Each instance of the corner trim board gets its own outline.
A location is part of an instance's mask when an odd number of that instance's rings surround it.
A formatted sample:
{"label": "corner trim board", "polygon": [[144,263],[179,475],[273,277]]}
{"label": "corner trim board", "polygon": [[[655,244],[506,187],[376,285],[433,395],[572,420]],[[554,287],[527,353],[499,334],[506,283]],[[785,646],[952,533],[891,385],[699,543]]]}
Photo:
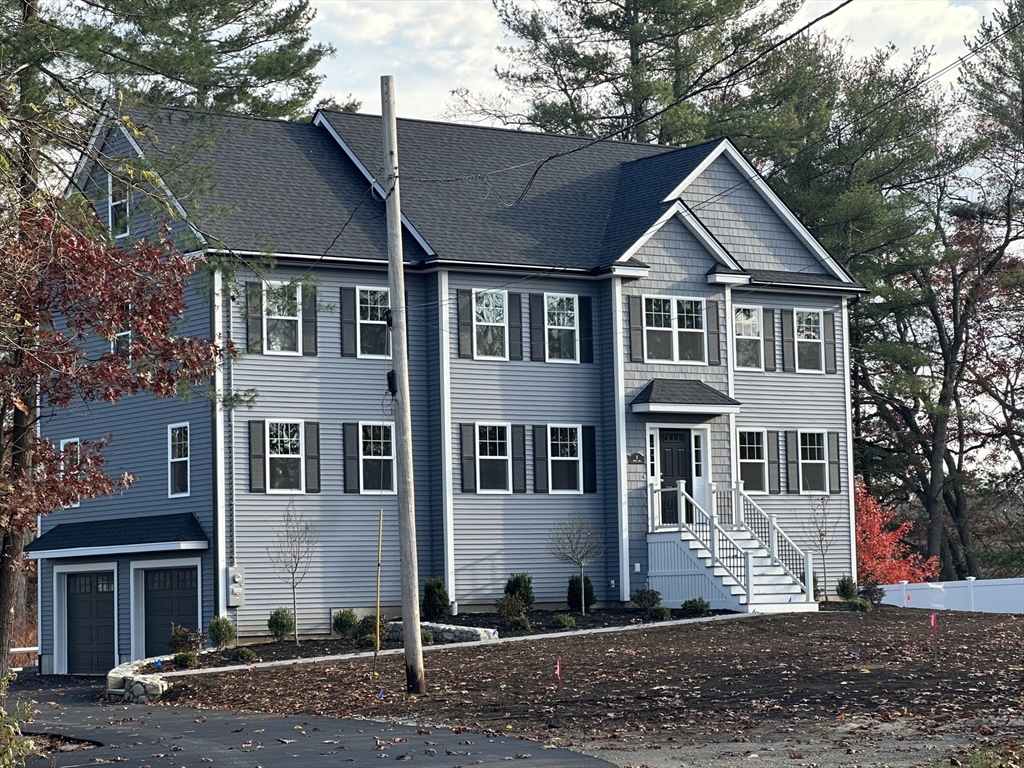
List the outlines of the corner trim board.
{"label": "corner trim board", "polygon": [[624,376],[625,337],[622,284],[622,277],[613,275],[612,284],[613,359],[615,372],[614,384],[615,400],[616,475],[617,489],[616,505],[618,520],[619,546],[619,586],[620,600],[624,602],[629,600],[631,592],[629,562],[629,531],[627,446],[626,435],[626,400]]}

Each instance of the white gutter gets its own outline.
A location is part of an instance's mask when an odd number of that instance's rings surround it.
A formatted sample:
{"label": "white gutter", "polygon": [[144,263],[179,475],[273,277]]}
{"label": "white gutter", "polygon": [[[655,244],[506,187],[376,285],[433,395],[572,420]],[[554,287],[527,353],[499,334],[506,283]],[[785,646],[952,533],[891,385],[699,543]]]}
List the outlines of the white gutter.
{"label": "white gutter", "polygon": [[455,577],[454,531],[453,460],[450,379],[450,330],[449,285],[447,270],[439,270],[438,275],[439,350],[440,373],[442,452],[442,481],[444,490],[442,504],[445,579],[450,600],[457,604]]}
{"label": "white gutter", "polygon": [[629,519],[627,477],[628,473],[626,435],[626,402],[624,376],[624,346],[622,278],[614,275],[612,282],[613,357],[615,372],[615,397],[616,419],[615,431],[616,441],[616,477],[618,493],[616,504],[618,516],[619,542],[619,570],[620,600],[624,602],[630,600],[629,539]]}

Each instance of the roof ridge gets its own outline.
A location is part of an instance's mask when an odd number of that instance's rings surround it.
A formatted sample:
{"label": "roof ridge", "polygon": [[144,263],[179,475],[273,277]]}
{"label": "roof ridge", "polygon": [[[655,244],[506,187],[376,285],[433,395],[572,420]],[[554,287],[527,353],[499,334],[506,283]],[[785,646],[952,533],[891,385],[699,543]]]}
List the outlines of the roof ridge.
{"label": "roof ridge", "polygon": [[181,113],[191,116],[238,119],[251,121],[268,122],[282,125],[313,126],[312,120],[306,121],[270,117],[227,112],[217,112],[187,107],[175,106],[162,106],[139,104],[124,111],[130,113],[137,110],[147,110],[154,113],[167,112]]}

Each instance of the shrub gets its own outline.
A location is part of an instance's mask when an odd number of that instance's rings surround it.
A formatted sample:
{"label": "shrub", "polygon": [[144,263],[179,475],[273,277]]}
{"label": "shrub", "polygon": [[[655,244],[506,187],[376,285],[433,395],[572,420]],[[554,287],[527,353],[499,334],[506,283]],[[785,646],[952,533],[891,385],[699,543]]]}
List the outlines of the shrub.
{"label": "shrub", "polygon": [[874,581],[869,581],[859,587],[859,597],[865,599],[874,604],[880,604],[884,598],[886,593],[883,587]]}
{"label": "shrub", "polygon": [[661,605],[649,608],[647,614],[652,621],[666,621],[671,619],[671,612],[669,608]]}
{"label": "shrub", "polygon": [[268,629],[271,635],[278,641],[282,641],[295,631],[295,620],[293,614],[287,609],[282,607],[276,609],[271,613],[267,623]]}
{"label": "shrub", "polygon": [[529,612],[534,606],[535,601],[532,586],[532,576],[528,573],[513,573],[506,582],[503,593],[507,596],[515,595],[521,598],[524,606],[524,612]]}
{"label": "shrub", "polygon": [[171,623],[170,639],[168,643],[169,650],[173,653],[191,652],[196,653],[201,650],[205,642],[206,636],[201,630],[191,630],[186,627]]}
{"label": "shrub", "polygon": [[507,622],[511,622],[513,619],[525,616],[526,610],[525,604],[522,598],[517,595],[507,595],[496,602],[496,608],[498,615]]}
{"label": "shrub", "polygon": [[812,582],[813,596],[815,601],[822,601],[826,599],[827,595],[825,591],[820,586],[818,577],[816,573],[813,574]]}
{"label": "shrub", "polygon": [[230,654],[231,661],[242,663],[254,661],[257,658],[255,653],[250,647],[241,646],[233,649]]}
{"label": "shrub", "polygon": [[222,650],[235,640],[236,636],[236,631],[232,622],[228,618],[219,616],[211,619],[208,629],[208,635],[217,650]]}
{"label": "shrub", "polygon": [[[21,735],[21,722],[31,722],[33,713],[30,705],[23,702],[8,702],[12,705],[10,711],[0,705],[0,766],[13,766],[24,765],[23,758],[33,752],[32,744]],[[14,675],[0,677],[0,701],[7,701],[7,689]]]}
{"label": "shrub", "polygon": [[705,616],[710,614],[710,605],[708,601],[701,597],[684,601],[681,606],[681,610],[685,616]]}
{"label": "shrub", "polygon": [[430,645],[434,643],[434,637],[433,633],[428,630],[421,630],[421,645]]}
{"label": "shrub", "polygon": [[190,651],[188,652],[180,652],[175,654],[172,659],[173,664],[178,668],[185,669],[193,669],[199,667],[199,655],[195,652]]}
{"label": "shrub", "polygon": [[551,621],[552,628],[561,629],[574,629],[577,624],[575,618],[568,614],[556,614]]}
{"label": "shrub", "polygon": [[639,589],[632,595],[632,602],[638,609],[647,611],[660,605],[661,597],[660,592],[652,589]]}
{"label": "shrub", "polygon": [[385,639],[388,631],[387,624],[387,620],[384,615],[370,614],[359,620],[355,632],[356,636],[360,638],[360,643],[364,636],[368,635],[372,637],[378,634],[381,642]]}
{"label": "shrub", "polygon": [[855,597],[847,601],[852,609],[862,612],[870,612],[873,608],[872,604],[867,600],[859,597]]}
{"label": "shrub", "polygon": [[424,596],[422,608],[422,616],[428,621],[443,621],[451,615],[450,601],[446,586],[443,578],[437,577],[426,580],[424,584]]}
{"label": "shrub", "polygon": [[851,576],[845,575],[838,580],[836,587],[836,594],[842,599],[846,601],[852,600],[858,597],[858,591],[856,583]]}
{"label": "shrub", "polygon": [[357,641],[357,646],[364,648],[376,648],[376,637],[372,634],[364,634],[359,637]]}
{"label": "shrub", "polygon": [[335,633],[343,637],[351,635],[357,626],[358,619],[354,610],[350,609],[340,610],[335,612],[332,618],[332,627]]}
{"label": "shrub", "polygon": [[[570,610],[574,610],[580,607],[580,577],[575,575],[568,580],[567,599],[568,605]],[[596,601],[593,586],[588,575],[583,577],[585,601],[585,607],[588,611]]]}
{"label": "shrub", "polygon": [[519,631],[530,631],[531,627],[531,624],[528,618],[524,615],[511,617],[508,621],[509,626],[512,630]]}

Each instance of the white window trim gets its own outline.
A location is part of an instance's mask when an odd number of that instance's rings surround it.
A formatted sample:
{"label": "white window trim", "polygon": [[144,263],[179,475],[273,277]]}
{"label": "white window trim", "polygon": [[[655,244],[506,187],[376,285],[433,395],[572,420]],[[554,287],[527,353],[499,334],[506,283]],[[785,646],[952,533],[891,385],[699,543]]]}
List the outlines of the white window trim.
{"label": "white window trim", "polygon": [[[580,356],[580,345],[579,298],[578,294],[560,293],[543,293],[544,307],[544,339],[545,361],[553,363],[579,364]],[[574,357],[570,359],[552,358],[549,353],[549,331],[556,328],[564,330],[563,326],[552,326],[548,324],[548,316],[547,303],[549,297],[556,298],[571,298],[573,302],[573,312],[575,323],[573,327],[574,337]]]}
{"label": "white window trim", "polygon": [[[582,456],[583,451],[582,438],[582,426],[578,424],[547,424],[547,434],[548,492],[554,495],[583,495]],[[570,462],[571,459],[553,457],[551,447],[552,428],[570,428],[576,430],[577,438],[577,456],[575,460],[577,468],[577,490],[557,490],[553,488],[552,461]]]}
{"label": "white window trim", "polygon": [[[119,234],[113,235],[115,240],[121,239],[129,236],[131,227],[131,219],[130,215],[131,207],[131,191],[129,186],[125,185],[124,211],[125,221],[125,231]],[[108,216],[108,231],[113,233],[114,175],[108,171],[107,178],[108,206],[107,210]]]}
{"label": "white window trim", "polygon": [[[114,655],[116,663],[120,663],[118,612],[118,575],[116,562],[98,562],[82,564],[53,565],[53,674],[68,674],[67,644],[68,640],[67,615],[67,575],[75,573],[96,572],[112,572],[114,576]],[[143,658],[139,655],[133,658]]]}
{"label": "white window trim", "polygon": [[129,599],[130,609],[130,630],[131,658],[142,659],[145,655],[145,640],[144,636],[145,620],[145,571],[172,568],[197,567],[197,625],[200,629],[204,628],[202,612],[203,602],[203,578],[201,557],[156,560],[130,561]]}
{"label": "white window trim", "polygon": [[[476,289],[475,287],[472,291],[472,303],[473,351],[474,359],[485,360],[509,361],[509,340],[508,323],[509,317],[508,290]],[[479,293],[501,293],[504,297],[503,329],[504,337],[504,356],[491,356],[478,354],[477,347],[477,330],[478,326],[476,308],[476,298]],[[480,325],[497,327],[497,324],[484,323]]]}
{"label": "white window trim", "polygon": [[[275,495],[290,494],[304,494],[306,485],[305,468],[306,461],[305,452],[305,433],[303,420],[279,418],[269,418],[264,421],[265,429],[264,444],[265,458],[264,475],[266,479],[266,493]],[[270,462],[272,457],[270,449],[270,427],[271,423],[278,424],[299,424],[299,443],[300,451],[299,456],[301,485],[299,489],[272,489],[271,484]],[[291,455],[286,456],[275,454],[274,457],[287,458],[295,458]]]}
{"label": "white window trim", "polygon": [[[798,430],[797,435],[797,446],[796,444],[798,470],[799,494],[806,496],[819,496],[829,494],[829,464],[828,435],[827,431],[811,430]],[[823,461],[804,461],[802,457],[802,435],[821,435],[823,442]],[[811,464],[823,464],[824,490],[803,490],[804,463]]]}
{"label": "white window trim", "polygon": [[[360,494],[377,496],[384,495],[397,495],[397,482],[395,442],[395,427],[394,422],[380,421],[359,421],[358,426],[359,464],[359,482]],[[364,459],[368,458],[372,459],[377,457],[368,457],[363,454],[363,426],[388,426],[391,430],[391,444],[392,448],[391,463],[391,471],[392,477],[391,490],[364,489],[363,482],[364,475],[363,466]]]}
{"label": "white window trim", "polygon": [[[274,281],[264,280],[261,284],[262,308],[262,322],[263,354],[268,355],[291,356],[299,356],[303,354],[302,342],[303,306],[302,283],[294,283],[296,294],[296,310],[297,314],[294,318],[296,322],[296,351],[282,350],[270,350],[268,342],[267,323],[270,318],[268,312],[267,291],[268,287],[273,288],[293,285],[286,281]],[[290,317],[274,315],[274,318],[287,319],[293,319]]]}
{"label": "white window trim", "polygon": [[[743,464],[748,464],[761,463],[763,467],[765,486],[764,490],[759,490],[749,489],[744,486],[744,491],[749,495],[768,495],[770,484],[768,460],[769,450],[767,434],[767,430],[741,428],[737,428],[736,433],[736,446],[737,468],[739,475],[737,479],[742,479],[741,469]],[[740,455],[740,433],[755,433],[761,435],[761,445],[763,453],[763,459],[759,462],[752,460],[742,459]]]}
{"label": "white window trim", "polygon": [[[793,313],[794,370],[799,373],[824,374],[826,365],[825,360],[824,331],[824,310],[818,309],[794,308]],[[818,315],[819,321],[819,338],[817,342],[819,346],[819,358],[821,362],[821,368],[801,368],[800,363],[799,349],[801,341],[798,336],[798,329],[799,325],[798,318],[798,313],[813,313]],[[804,340],[804,343],[811,343],[811,340]]]}
{"label": "white window trim", "polygon": [[356,287],[356,357],[366,359],[391,359],[391,354],[382,355],[370,354],[365,354],[361,352],[361,330],[364,323],[372,325],[378,325],[383,324],[387,330],[388,336],[388,349],[391,349],[390,331],[387,327],[386,322],[382,323],[375,321],[362,321],[360,318],[360,291],[384,291],[388,296],[388,307],[390,310],[390,288],[387,286],[370,286],[364,285]]}
{"label": "white window trim", "polygon": [[[733,352],[737,370],[754,371],[764,371],[764,312],[763,307],[759,307],[747,305],[733,305],[733,341],[734,347]],[[738,340],[750,340],[756,338],[751,336],[741,336],[738,332],[736,316],[737,310],[751,310],[755,312],[758,319],[758,336],[757,336],[760,364],[755,367],[739,365]]]}
{"label": "white window trim", "polygon": [[[80,461],[81,442],[79,438],[75,437],[61,440],[59,443],[59,448],[62,453],[68,444],[74,443],[78,445],[79,459]],[[80,501],[79,501],[65,508],[78,508],[80,505]],[[61,473],[64,474],[65,471],[62,460],[61,465]]]}
{"label": "white window trim", "polygon": [[[180,422],[168,425],[167,432],[168,485],[168,498],[184,498],[190,496],[191,486],[191,432],[189,422]],[[184,459],[174,459],[172,456],[173,451],[172,438],[174,429],[185,427],[187,431],[187,445],[186,443],[187,454]],[[183,493],[174,493],[172,490],[172,468],[174,463],[179,463],[183,461],[186,463],[186,484],[188,490]]]}
{"label": "white window trim", "polygon": [[[683,365],[708,366],[708,326],[707,303],[706,299],[702,297],[661,294],[641,294],[641,306],[644,353],[645,363]],[[672,329],[653,329],[658,331],[671,330],[673,359],[669,360],[648,358],[648,343],[646,317],[646,299],[670,300]],[[702,308],[703,335],[703,361],[679,360],[679,350],[678,335],[680,331],[678,319],[678,301],[695,301],[700,303]]]}
{"label": "white window trim", "polygon": [[[512,495],[512,470],[511,461],[512,457],[511,434],[511,423],[491,422],[476,422],[474,426],[474,445],[477,494],[484,495]],[[508,489],[481,489],[480,459],[483,458],[487,460],[496,461],[501,457],[481,457],[479,427],[505,427],[506,443],[506,473]]]}

